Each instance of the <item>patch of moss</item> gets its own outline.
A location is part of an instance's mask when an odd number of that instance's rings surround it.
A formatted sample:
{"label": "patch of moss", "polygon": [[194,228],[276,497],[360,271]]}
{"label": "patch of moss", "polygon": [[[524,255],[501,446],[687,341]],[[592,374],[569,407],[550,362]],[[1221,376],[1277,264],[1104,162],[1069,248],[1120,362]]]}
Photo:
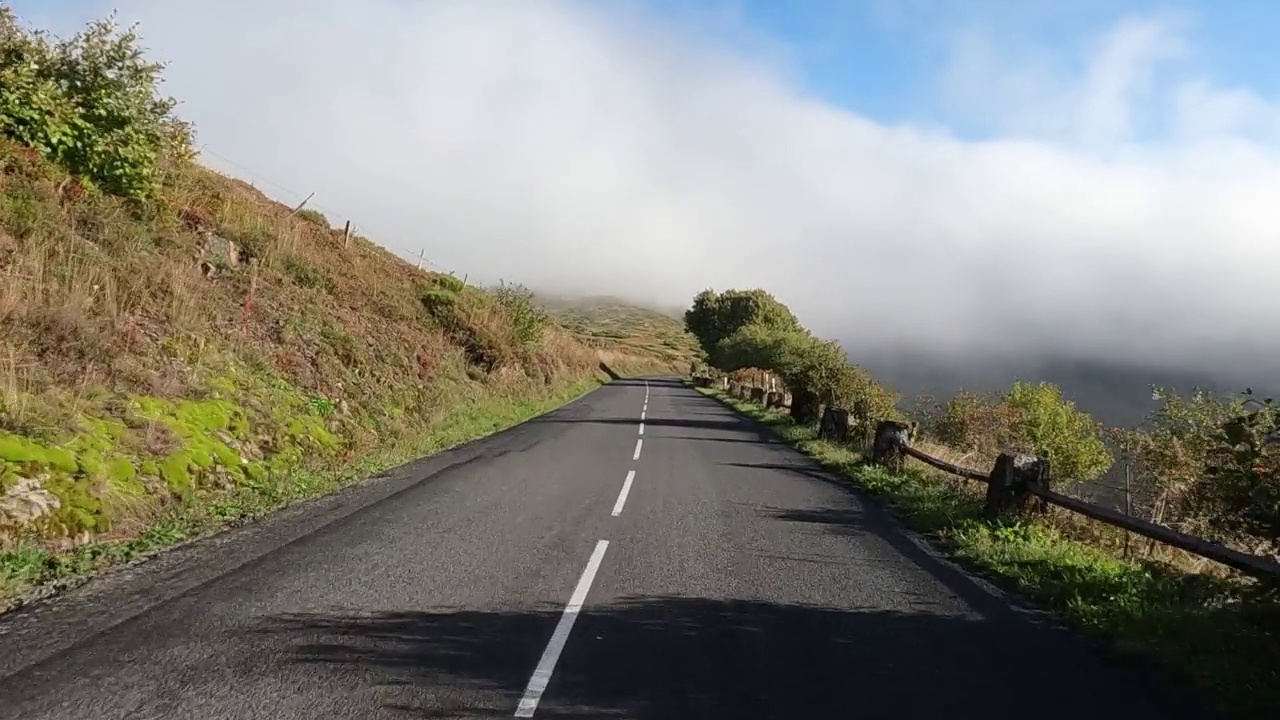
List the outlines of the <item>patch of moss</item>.
{"label": "patch of moss", "polygon": [[5,463],[0,463],[0,495],[16,486],[21,477],[13,466]]}
{"label": "patch of moss", "polygon": [[244,476],[246,483],[256,484],[265,481],[269,475],[266,466],[260,462],[251,462],[243,465]]}
{"label": "patch of moss", "polygon": [[132,460],[122,457],[116,457],[106,463],[105,472],[108,485],[114,490],[132,495],[142,495],[146,493],[146,488],[140,480],[137,468]]}
{"label": "patch of moss", "polygon": [[45,448],[45,462],[50,469],[64,473],[75,473],[79,468],[75,455],[71,452],[63,448],[55,447]]}
{"label": "patch of moss", "polygon": [[229,469],[238,468],[243,464],[243,460],[239,454],[232,448],[224,443],[220,442],[215,444],[212,449],[213,454],[217,462],[224,467]]}
{"label": "patch of moss", "polygon": [[0,461],[17,464],[45,464],[45,449],[40,445],[27,439],[6,433],[0,432]]}
{"label": "patch of moss", "polygon": [[75,535],[85,531],[96,532],[103,532],[110,529],[110,521],[105,513],[101,499],[94,494],[91,483],[85,479],[63,474],[54,474],[44,479],[43,487],[59,499],[59,508],[53,512],[47,521],[58,527],[63,535]]}
{"label": "patch of moss", "polygon": [[95,448],[89,448],[79,452],[77,456],[78,466],[79,472],[85,476],[91,478],[102,477],[105,473],[105,461],[101,452]]}
{"label": "patch of moss", "polygon": [[189,455],[184,452],[177,452],[162,460],[159,464],[160,477],[164,480],[172,493],[183,498],[187,497],[194,491],[194,485],[189,469],[191,463]]}
{"label": "patch of moss", "polygon": [[187,454],[191,464],[202,470],[207,470],[214,467],[214,458],[206,444],[201,443],[200,445],[188,447]]}

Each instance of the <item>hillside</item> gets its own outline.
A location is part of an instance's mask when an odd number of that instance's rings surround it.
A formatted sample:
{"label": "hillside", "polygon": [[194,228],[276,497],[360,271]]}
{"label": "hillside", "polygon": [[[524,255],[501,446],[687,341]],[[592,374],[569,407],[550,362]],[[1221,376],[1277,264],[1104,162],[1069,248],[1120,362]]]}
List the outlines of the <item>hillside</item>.
{"label": "hillside", "polygon": [[881,353],[863,351],[856,353],[856,361],[910,402],[916,395],[923,394],[939,398],[950,397],[961,389],[977,392],[992,392],[1004,389],[1015,379],[1050,382],[1062,388],[1065,396],[1095,419],[1110,427],[1133,427],[1143,422],[1160,404],[1152,399],[1152,386],[1175,389],[1185,395],[1197,388],[1228,396],[1251,386],[1262,395],[1272,396],[1279,385],[1274,375],[1238,378],[1197,368],[1172,369],[1093,358],[1085,359],[1066,357],[1012,358],[999,355],[964,357],[928,356],[922,353]]}
{"label": "hillside", "polygon": [[584,344],[607,352],[656,358],[683,371],[688,369],[689,363],[702,355],[696,339],[686,331],[680,311],[663,312],[659,310],[640,307],[617,298],[604,296],[577,298],[561,298],[540,292],[536,297],[539,304],[559,323],[571,331]]}
{"label": "hillside", "polygon": [[[421,272],[364,237],[347,237],[320,215],[283,206],[240,181],[180,160],[165,166],[157,194],[145,201],[123,199],[89,187],[19,143],[0,141],[0,509],[0,604],[38,582],[124,557],[334,487],[345,480],[492,431],[583,392],[603,378],[600,354],[548,319],[519,287],[492,292],[466,286],[452,277]],[[611,345],[606,359],[614,369],[670,371],[642,342]],[[644,312],[617,308],[610,313],[612,331],[634,339],[655,333]]]}

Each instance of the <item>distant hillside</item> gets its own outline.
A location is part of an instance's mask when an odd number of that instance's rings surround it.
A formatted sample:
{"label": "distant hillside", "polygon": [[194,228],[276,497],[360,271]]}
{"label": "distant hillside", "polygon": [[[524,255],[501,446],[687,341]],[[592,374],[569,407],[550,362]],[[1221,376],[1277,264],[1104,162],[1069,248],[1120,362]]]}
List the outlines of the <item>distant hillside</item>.
{"label": "distant hillside", "polygon": [[1057,358],[951,358],[918,354],[855,354],[853,359],[907,399],[922,393],[941,398],[950,396],[960,389],[980,392],[1006,390],[1016,379],[1053,382],[1063,388],[1064,395],[1096,419],[1109,426],[1131,427],[1140,423],[1158,405],[1152,398],[1152,386],[1171,388],[1184,395],[1197,388],[1219,393],[1238,393],[1248,386],[1262,394],[1273,393],[1280,385],[1277,376],[1239,379],[1208,370],[1175,370],[1097,359]]}
{"label": "distant hillside", "polygon": [[685,331],[681,308],[664,311],[638,306],[620,298],[605,296],[565,298],[543,293],[536,296],[537,300],[556,321],[574,334],[578,340],[593,348],[650,357],[681,370],[687,369],[689,361],[701,355],[696,340]]}

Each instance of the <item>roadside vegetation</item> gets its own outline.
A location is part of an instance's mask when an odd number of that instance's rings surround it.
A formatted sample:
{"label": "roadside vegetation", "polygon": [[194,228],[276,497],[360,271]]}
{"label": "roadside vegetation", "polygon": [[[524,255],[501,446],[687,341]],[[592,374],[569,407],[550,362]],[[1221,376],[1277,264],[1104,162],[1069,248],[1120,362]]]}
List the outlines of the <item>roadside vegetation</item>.
{"label": "roadside vegetation", "polygon": [[523,286],[478,288],[447,275],[421,272],[365,237],[348,237],[319,212],[282,206],[243,182],[210,171],[194,160],[194,128],[175,114],[176,102],[159,91],[163,67],[138,52],[138,36],[106,19],[63,41],[23,27],[0,5],[0,439],[0,611],[58,582],[339,487],[361,476],[500,429],[569,400],[606,379],[601,360],[620,373],[671,371],[670,358],[636,347],[616,348],[607,359],[555,322]]}
{"label": "roadside vegetation", "polygon": [[[946,475],[912,461],[900,473],[870,464],[860,442],[845,444],[818,439],[817,425],[824,404],[850,409],[855,438],[881,418],[918,422],[917,446],[928,453],[972,468],[989,469],[1001,450],[1049,456],[1055,477],[1085,482],[1102,476],[1118,461],[1131,467],[1135,514],[1257,554],[1280,558],[1280,446],[1268,442],[1280,427],[1280,413],[1271,402],[1156,389],[1161,406],[1140,428],[1105,429],[1063,398],[1060,388],[1047,383],[1015,382],[1007,392],[984,395],[962,392],[950,399],[918,402],[921,411],[906,413],[899,398],[850,361],[839,345],[813,337],[781,302],[762,289],[699,293],[686,315],[686,326],[699,340],[709,363],[696,372],[714,385],[702,390],[772,428],[779,436],[889,506],[951,557],[1073,626],[1107,640],[1116,651],[1140,654],[1195,684],[1211,702],[1251,718],[1280,715],[1280,588],[1236,575],[1225,568],[1080,517],[1057,511],[990,522],[983,517],[983,486]],[[790,408],[768,408],[714,388],[725,379],[765,388],[774,377],[792,394]]]}

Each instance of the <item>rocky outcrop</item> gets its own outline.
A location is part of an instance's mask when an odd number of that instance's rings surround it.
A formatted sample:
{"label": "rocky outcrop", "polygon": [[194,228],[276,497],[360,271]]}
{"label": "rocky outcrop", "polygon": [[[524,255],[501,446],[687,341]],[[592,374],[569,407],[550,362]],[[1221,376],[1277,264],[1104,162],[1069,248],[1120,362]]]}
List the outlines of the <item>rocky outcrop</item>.
{"label": "rocky outcrop", "polygon": [[0,538],[34,520],[58,510],[61,502],[53,493],[42,488],[46,475],[33,478],[20,478],[0,495]]}

